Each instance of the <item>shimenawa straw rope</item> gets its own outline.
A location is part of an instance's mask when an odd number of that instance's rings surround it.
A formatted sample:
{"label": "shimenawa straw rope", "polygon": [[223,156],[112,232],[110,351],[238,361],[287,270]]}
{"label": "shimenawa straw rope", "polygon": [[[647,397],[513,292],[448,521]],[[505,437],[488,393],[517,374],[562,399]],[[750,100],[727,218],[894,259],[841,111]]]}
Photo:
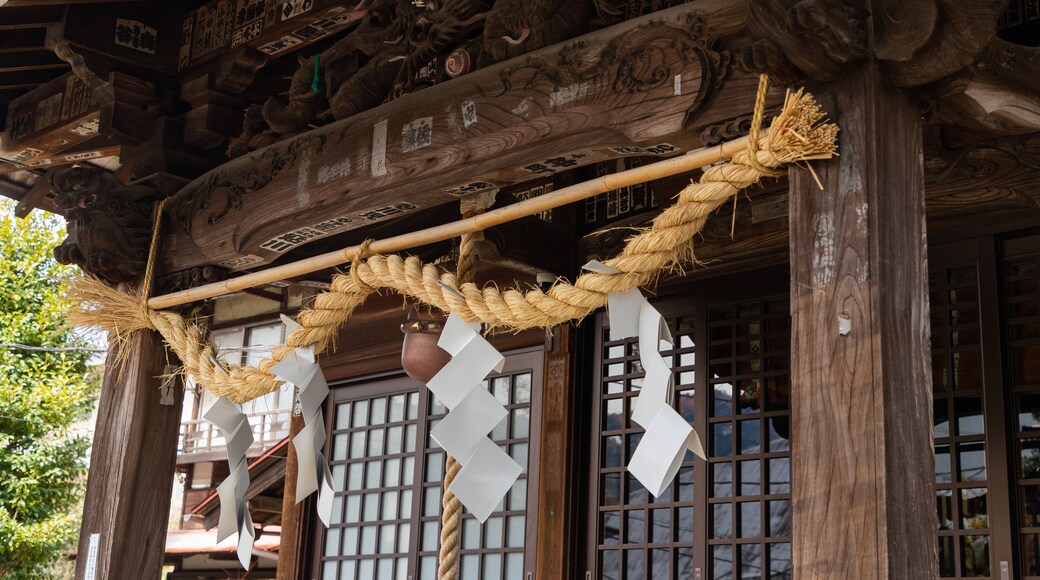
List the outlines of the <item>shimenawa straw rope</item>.
{"label": "shimenawa straw rope", "polygon": [[250,400],[276,390],[279,384],[269,370],[297,347],[313,345],[319,353],[332,344],[342,324],[369,295],[381,289],[389,289],[445,311],[455,312],[465,320],[485,322],[489,327],[518,330],[549,327],[579,319],[605,304],[609,293],[627,291],[653,282],[662,271],[673,269],[692,256],[693,236],[701,230],[712,212],[732,196],[766,176],[756,165],[772,171],[791,163],[830,158],[836,153],[837,126],[824,121],[824,115],[811,96],[800,91],[786,95],[784,106],[752,157],[748,151],[737,152],[731,161],[713,166],[678,194],[676,203],[657,216],[649,229],[630,238],[619,255],[604,262],[621,273],[613,275],[585,272],[573,284],[560,280],[546,293],[534,287],[524,292],[514,289],[500,290],[494,286],[478,287],[472,283],[458,284],[456,277],[414,257],[373,256],[355,261],[347,274],[334,276],[330,290],[317,296],[313,307],[300,313],[298,320],[303,327],[288,336],[286,345],[273,349],[271,358],[261,361],[258,367],[220,364],[203,331],[176,312],[150,310],[138,294],[123,294],[92,278],[84,278],[70,289],[70,297],[82,306],[69,315],[73,323],[108,330],[117,341],[140,329],[156,329],[181,359],[185,369],[216,396],[225,396],[238,403]]}

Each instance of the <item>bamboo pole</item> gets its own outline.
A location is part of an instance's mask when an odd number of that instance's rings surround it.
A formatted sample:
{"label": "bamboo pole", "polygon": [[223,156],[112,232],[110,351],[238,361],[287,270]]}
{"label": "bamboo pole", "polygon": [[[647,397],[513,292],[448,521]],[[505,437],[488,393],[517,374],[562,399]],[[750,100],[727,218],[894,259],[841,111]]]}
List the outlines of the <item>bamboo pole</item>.
{"label": "bamboo pole", "polygon": [[[461,236],[589,198],[613,190],[694,170],[721,161],[731,159],[737,152],[747,149],[747,136],[712,147],[693,150],[683,155],[572,185],[535,198],[524,200],[499,209],[449,223],[372,242],[368,251],[378,254],[392,253]],[[360,247],[356,245],[227,280],[150,298],[147,305],[155,311],[223,295],[337,266],[354,260]]]}

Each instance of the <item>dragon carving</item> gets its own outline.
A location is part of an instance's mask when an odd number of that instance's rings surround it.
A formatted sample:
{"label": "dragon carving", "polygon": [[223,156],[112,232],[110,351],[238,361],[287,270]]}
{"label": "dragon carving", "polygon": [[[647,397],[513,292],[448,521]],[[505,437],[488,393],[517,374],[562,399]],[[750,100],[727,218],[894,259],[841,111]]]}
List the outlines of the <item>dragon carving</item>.
{"label": "dragon carving", "polygon": [[323,118],[343,119],[379,105],[398,91],[410,92],[418,89],[417,82],[422,70],[437,59],[468,43],[476,48],[475,61],[483,66],[559,42],[583,32],[595,0],[565,0],[561,2],[520,0],[372,0],[358,26],[326,50],[309,58],[299,58],[299,67],[291,77],[286,99],[271,96],[264,105],[247,110],[242,134],[229,145],[228,156],[238,156],[273,141],[272,133],[282,135],[297,133]]}
{"label": "dragon carving", "polygon": [[76,166],[50,172],[47,177],[55,194],[55,206],[66,217],[68,236],[54,251],[55,258],[62,264],[75,264],[85,271],[114,284],[132,281],[143,273],[146,266],[152,228],[152,203],[159,196],[153,188],[141,185],[126,185],[114,175],[100,169]]}
{"label": "dragon carving", "polygon": [[486,21],[483,46],[486,56],[493,62],[498,62],[569,39],[585,31],[592,6],[590,0],[563,0],[559,2],[548,0],[497,0]]}
{"label": "dragon carving", "polygon": [[480,30],[490,0],[451,0],[435,10],[432,3],[419,7],[406,0],[376,0],[356,28],[317,57],[317,63],[312,59],[301,58],[299,68],[291,79],[287,104],[272,96],[263,106],[262,116],[273,131],[283,134],[299,132],[327,111],[335,119],[343,119],[378,105],[385,100],[396,84],[409,88],[417,70],[441,54],[458,45],[476,30]]}

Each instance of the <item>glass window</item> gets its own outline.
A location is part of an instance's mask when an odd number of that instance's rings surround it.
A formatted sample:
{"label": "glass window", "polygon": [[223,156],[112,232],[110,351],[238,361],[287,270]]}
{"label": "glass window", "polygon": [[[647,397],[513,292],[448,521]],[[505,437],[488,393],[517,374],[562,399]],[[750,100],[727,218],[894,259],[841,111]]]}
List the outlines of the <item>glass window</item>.
{"label": "glass window", "polygon": [[792,579],[790,552],[791,529],[790,488],[789,342],[790,322],[786,297],[737,303],[708,308],[709,390],[713,401],[708,410],[711,439],[707,492],[711,511],[709,544],[712,561],[707,578],[772,579]]}
{"label": "glass window", "polygon": [[[478,578],[482,580],[524,580],[524,556],[527,521],[528,458],[530,453],[530,440],[532,413],[532,370],[493,376],[480,386],[491,392],[509,413],[489,436],[524,467],[524,471],[501,503],[482,526],[469,512],[464,510],[460,552],[462,560],[460,578]],[[427,467],[424,477],[424,501],[420,560],[430,562],[431,572],[422,566],[415,580],[435,580],[440,531],[441,495],[442,480],[444,476],[444,452],[427,436],[426,463]],[[446,408],[430,396],[428,404],[430,423],[434,423],[444,416]]]}
{"label": "glass window", "polygon": [[[447,411],[420,385],[408,379],[392,379],[373,383],[334,389],[329,405],[333,428],[330,434],[330,464],[336,486],[333,522],[321,539],[321,580],[348,578],[385,579],[436,578],[445,454],[427,435]],[[534,458],[531,435],[537,424],[537,407],[540,396],[540,369],[510,370],[515,367],[542,361],[541,349],[530,354],[507,355],[506,372],[484,381],[483,385],[503,403],[509,413],[492,437],[526,469],[501,504],[483,525],[466,511],[462,517],[460,578],[526,580],[527,534],[536,514],[528,509],[528,458]]]}
{"label": "glass window", "polygon": [[594,577],[626,580],[695,578],[699,569],[704,579],[792,579],[791,534],[789,383],[790,320],[786,296],[709,307],[701,301],[688,316],[665,316],[675,340],[674,350],[661,352],[674,372],[674,407],[697,429],[710,459],[707,463],[687,453],[672,484],[656,499],[625,469],[645,430],[630,419],[633,404],[643,384],[636,340],[610,341],[607,328],[599,328],[601,365],[593,439],[594,493],[591,503],[590,561]]}
{"label": "glass window", "polygon": [[940,576],[958,578],[990,575],[989,552],[988,488],[981,364],[981,346],[978,317],[977,272],[975,266],[959,266],[932,271],[929,282],[930,290],[933,384],[933,432],[935,443],[936,485],[936,526],[939,542]]}
{"label": "glass window", "polygon": [[[383,445],[385,435],[391,428],[403,433],[405,427],[418,425],[419,417],[396,413],[389,422],[386,417],[379,418],[378,410],[398,405],[402,410],[407,397],[419,398],[417,391],[368,398],[361,400],[334,403],[331,411],[335,420],[331,436],[333,451],[329,460],[336,485],[336,497],[330,526],[324,535],[322,554],[326,557],[322,570],[322,579],[351,578],[364,569],[365,577],[375,580],[392,580],[407,574],[411,534],[415,469],[414,457],[404,452],[400,445],[392,449]],[[343,472],[342,482],[335,476]]]}

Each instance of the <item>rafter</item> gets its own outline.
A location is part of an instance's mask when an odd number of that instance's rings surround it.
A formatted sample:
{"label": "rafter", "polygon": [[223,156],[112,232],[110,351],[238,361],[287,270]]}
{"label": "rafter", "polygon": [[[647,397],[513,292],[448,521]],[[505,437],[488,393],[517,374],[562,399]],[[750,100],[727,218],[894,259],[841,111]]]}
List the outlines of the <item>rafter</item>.
{"label": "rafter", "polygon": [[35,87],[48,82],[61,75],[61,70],[57,69],[41,69],[37,68],[32,70],[0,70],[0,89],[5,89]]}
{"label": "rafter", "polygon": [[31,29],[11,30],[6,32],[0,36],[0,52],[13,52],[45,50],[46,34],[46,29]]}
{"label": "rafter", "polygon": [[0,17],[0,30],[13,30],[37,28],[44,28],[51,24],[61,21],[63,12],[60,6],[46,7],[22,7],[9,3],[3,7],[2,19]]}
{"label": "rafter", "polygon": [[68,64],[59,59],[53,52],[45,49],[28,49],[27,48],[18,49],[14,52],[7,52],[0,49],[0,69],[7,71],[12,71],[68,67]]}

